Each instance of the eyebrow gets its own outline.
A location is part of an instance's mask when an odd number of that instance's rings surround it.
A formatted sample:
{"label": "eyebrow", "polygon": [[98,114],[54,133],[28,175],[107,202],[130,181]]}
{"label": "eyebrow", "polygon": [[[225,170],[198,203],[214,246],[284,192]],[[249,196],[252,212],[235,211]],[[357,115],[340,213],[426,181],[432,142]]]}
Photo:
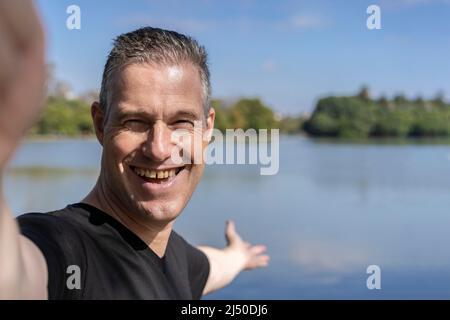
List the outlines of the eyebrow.
{"label": "eyebrow", "polygon": [[[119,110],[118,113],[118,117],[121,121],[123,118],[130,117],[137,117],[141,118],[150,119],[150,120],[154,118],[151,114],[145,111],[135,110],[125,111],[127,110]],[[188,119],[193,120],[199,119],[200,116],[195,112],[190,110],[179,110],[171,114],[168,115],[168,118],[183,118],[183,117]]]}
{"label": "eyebrow", "polygon": [[199,118],[199,115],[195,112],[188,110],[180,110],[174,113],[174,114],[169,117],[174,118],[184,117],[193,120],[195,120]]}
{"label": "eyebrow", "polygon": [[149,118],[153,118],[152,115],[147,112],[143,111],[129,111],[121,110],[119,111],[118,112],[118,118],[121,119],[125,118],[126,117],[132,117]]}

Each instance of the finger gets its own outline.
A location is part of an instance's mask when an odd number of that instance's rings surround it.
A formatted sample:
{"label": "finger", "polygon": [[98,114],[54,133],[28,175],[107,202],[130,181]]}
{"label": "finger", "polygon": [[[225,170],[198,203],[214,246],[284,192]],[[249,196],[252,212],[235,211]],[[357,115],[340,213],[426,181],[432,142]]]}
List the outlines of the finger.
{"label": "finger", "polygon": [[5,24],[19,46],[26,46],[30,43],[36,41],[40,42],[43,38],[43,32],[37,13],[31,0],[21,0],[19,1],[0,1],[0,18]]}
{"label": "finger", "polygon": [[250,250],[251,254],[257,256],[255,255],[259,255],[263,253],[267,250],[266,246],[262,245],[257,245],[250,248]]}
{"label": "finger", "polygon": [[228,220],[227,222],[225,234],[228,245],[236,241],[241,240],[239,235],[238,235],[236,231],[234,222],[232,220]]}
{"label": "finger", "polygon": [[262,255],[252,259],[248,264],[246,269],[249,270],[268,266],[270,259],[271,258],[267,255]]}

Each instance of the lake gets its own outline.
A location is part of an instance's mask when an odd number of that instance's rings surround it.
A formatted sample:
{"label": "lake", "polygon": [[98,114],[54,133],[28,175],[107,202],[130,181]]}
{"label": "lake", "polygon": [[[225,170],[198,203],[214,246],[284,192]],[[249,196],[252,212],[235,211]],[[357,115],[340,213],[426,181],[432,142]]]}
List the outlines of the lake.
{"label": "lake", "polygon": [[[280,143],[280,165],[278,174],[271,176],[261,176],[257,165],[208,165],[202,180],[189,204],[175,224],[175,229],[192,243],[219,246],[225,245],[224,234],[225,219],[235,219],[239,233],[250,242],[266,244],[272,259],[268,268],[243,273],[228,287],[205,298],[214,299],[450,299],[450,181],[450,145],[372,143],[368,144],[344,144],[313,140],[296,136],[282,136]],[[95,140],[60,140],[43,142],[26,142],[21,146],[11,164],[11,169],[5,177],[6,197],[12,210],[17,214],[33,211],[50,211],[80,200],[93,186],[98,175],[101,147]],[[381,289],[368,290],[366,281],[370,275],[365,271],[372,264],[381,268]]]}

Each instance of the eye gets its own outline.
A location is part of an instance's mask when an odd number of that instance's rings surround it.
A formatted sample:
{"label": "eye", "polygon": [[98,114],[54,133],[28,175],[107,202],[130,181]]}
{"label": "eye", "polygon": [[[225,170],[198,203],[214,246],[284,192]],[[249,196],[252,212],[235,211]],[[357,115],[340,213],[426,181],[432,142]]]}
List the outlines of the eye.
{"label": "eye", "polygon": [[141,120],[127,120],[124,124],[124,126],[132,132],[143,133],[149,130],[149,125],[145,122]]}
{"label": "eye", "polygon": [[184,127],[182,128],[190,127],[194,127],[194,123],[192,121],[184,119],[180,120],[175,121],[174,126],[179,127]]}

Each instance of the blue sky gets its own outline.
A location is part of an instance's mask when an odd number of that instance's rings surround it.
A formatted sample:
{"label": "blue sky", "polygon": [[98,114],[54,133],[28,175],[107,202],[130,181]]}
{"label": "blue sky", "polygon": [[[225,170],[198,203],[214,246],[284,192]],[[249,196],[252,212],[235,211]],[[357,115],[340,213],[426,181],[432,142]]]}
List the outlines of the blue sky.
{"label": "blue sky", "polygon": [[[431,99],[440,89],[450,99],[450,0],[354,0],[264,1],[260,0],[226,1],[199,0],[195,1],[170,0],[97,1],[77,0],[37,0],[37,6],[44,19],[48,35],[48,60],[55,64],[57,78],[67,81],[77,93],[99,88],[103,66],[114,36],[147,25],[167,28],[191,35],[207,48],[209,53],[214,98],[235,98],[243,96],[258,96],[274,109],[285,114],[294,114],[312,110],[318,98],[328,94],[353,94],[363,83],[369,86],[374,96],[384,94],[389,97],[401,91],[411,98],[421,95]],[[66,8],[73,3],[81,8],[81,30],[67,30],[66,25]],[[372,3],[381,7],[381,30],[368,30],[366,26],[367,8]]]}

